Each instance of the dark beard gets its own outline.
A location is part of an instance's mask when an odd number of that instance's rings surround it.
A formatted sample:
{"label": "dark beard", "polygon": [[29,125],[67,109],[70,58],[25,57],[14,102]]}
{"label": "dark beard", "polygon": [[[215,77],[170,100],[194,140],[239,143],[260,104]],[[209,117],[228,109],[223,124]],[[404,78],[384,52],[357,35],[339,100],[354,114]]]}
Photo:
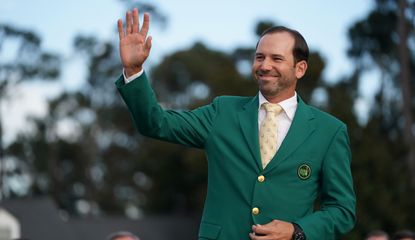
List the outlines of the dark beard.
{"label": "dark beard", "polygon": [[295,84],[295,81],[293,81],[286,79],[279,79],[279,81],[278,82],[270,83],[269,82],[265,85],[267,86],[261,84],[261,79],[257,80],[257,83],[261,92],[264,97],[274,97],[279,95],[287,89],[291,87]]}

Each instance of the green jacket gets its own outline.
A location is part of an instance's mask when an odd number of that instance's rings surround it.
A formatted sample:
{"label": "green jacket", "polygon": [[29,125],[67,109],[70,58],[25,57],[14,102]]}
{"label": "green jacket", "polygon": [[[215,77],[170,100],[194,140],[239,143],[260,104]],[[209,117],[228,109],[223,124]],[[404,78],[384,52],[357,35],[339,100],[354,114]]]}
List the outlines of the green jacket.
{"label": "green jacket", "polygon": [[[146,136],[188,146],[205,149],[208,162],[208,189],[199,231],[199,239],[238,240],[248,240],[252,224],[265,224],[275,219],[297,223],[304,231],[308,240],[336,239],[353,228],[355,221],[355,198],[350,167],[351,157],[346,126],[337,119],[306,104],[299,97],[296,113],[288,133],[277,153],[264,170],[261,165],[258,135],[258,96],[250,97],[225,96],[215,98],[211,104],[189,111],[163,110],[159,105],[145,74],[125,85],[121,76],[116,84],[131,113],[134,122],[140,133]],[[314,209],[314,203],[319,198],[319,209]]]}

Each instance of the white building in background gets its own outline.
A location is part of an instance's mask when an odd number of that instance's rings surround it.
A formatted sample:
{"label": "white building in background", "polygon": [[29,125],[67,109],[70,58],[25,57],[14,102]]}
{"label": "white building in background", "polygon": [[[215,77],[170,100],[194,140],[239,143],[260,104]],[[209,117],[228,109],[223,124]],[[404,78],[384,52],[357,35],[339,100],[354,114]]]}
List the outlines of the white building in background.
{"label": "white building in background", "polygon": [[17,219],[7,211],[5,209],[1,208],[0,209],[0,240],[9,240],[11,239],[20,238],[20,225]]}

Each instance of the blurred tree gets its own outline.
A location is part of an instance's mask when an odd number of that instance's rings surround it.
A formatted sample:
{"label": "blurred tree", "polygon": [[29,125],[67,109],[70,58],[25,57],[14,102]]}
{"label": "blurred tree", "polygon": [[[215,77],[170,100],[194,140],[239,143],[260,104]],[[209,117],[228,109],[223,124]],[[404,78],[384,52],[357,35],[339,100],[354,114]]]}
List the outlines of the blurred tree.
{"label": "blurred tree", "polygon": [[[415,225],[415,219],[412,213],[415,209],[414,181],[415,177],[414,161],[415,147],[413,137],[414,96],[412,94],[415,85],[411,76],[415,71],[415,51],[414,47],[415,39],[414,34],[408,34],[414,30],[415,3],[411,1],[377,0],[375,7],[366,18],[355,23],[349,30],[350,48],[348,52],[356,63],[355,72],[349,82],[355,85],[352,89],[357,89],[357,85],[366,80],[363,76],[366,72],[379,71],[381,76],[379,83],[380,86],[376,92],[367,123],[361,127],[353,128],[348,122],[352,140],[352,147],[354,155],[353,169],[358,200],[358,220],[357,227],[347,238],[362,238],[369,230],[381,228],[392,233],[403,228],[409,228]],[[358,99],[362,93],[354,91],[353,98]]]}
{"label": "blurred tree", "polygon": [[[21,135],[8,149],[14,156],[32,161],[36,170],[33,174],[34,178],[32,193],[37,194],[51,193],[59,206],[74,214],[97,214],[101,211],[108,212],[125,212],[132,217],[137,217],[140,213],[138,209],[146,199],[140,190],[149,188],[151,183],[144,173],[136,169],[138,144],[136,133],[130,120],[129,114],[117,93],[112,81],[120,75],[122,67],[120,63],[118,50],[115,43],[101,41],[95,37],[83,36],[77,36],[74,40],[74,51],[84,59],[87,70],[85,83],[79,91],[71,92],[66,92],[49,103],[49,113],[43,118],[31,118],[35,128],[33,135]],[[152,14],[154,23],[165,24],[165,17],[157,11],[154,6],[133,1],[125,1],[127,8],[137,7]]]}
{"label": "blurred tree", "polygon": [[265,30],[267,30],[267,29],[277,25],[273,21],[269,20],[263,20],[259,22],[258,22],[255,29],[255,33],[257,37],[260,37]]}
{"label": "blurred tree", "polygon": [[129,115],[117,94],[113,82],[120,74],[122,68],[119,61],[118,50],[110,43],[100,41],[92,37],[78,36],[74,42],[76,52],[82,55],[88,67],[85,85],[79,91],[63,94],[49,103],[49,113],[44,117],[32,119],[36,130],[30,136],[20,136],[16,142],[10,146],[10,151],[33,162],[37,173],[33,187],[33,194],[40,194],[51,193],[59,206],[75,214],[93,214],[103,210],[109,212],[117,212],[125,210],[125,204],[135,200],[134,191],[129,190],[135,186],[132,176],[135,162],[135,152],[138,147],[134,130],[130,120]]}
{"label": "blurred tree", "polygon": [[[411,174],[410,179],[413,190],[415,190],[415,164],[415,143],[413,115],[413,106],[414,95],[413,97],[414,88],[411,84],[412,77],[415,70],[411,70],[411,65],[415,66],[415,59],[410,59],[410,54],[415,55],[415,51],[411,52],[408,45],[410,40],[414,43],[415,41],[414,34],[415,26],[414,22],[415,18],[415,2],[412,1],[412,5],[411,6],[408,0],[398,0],[398,22],[397,26],[399,39],[398,46],[398,61],[400,65],[400,72],[399,76],[400,82],[400,86],[403,102],[404,127],[404,137],[405,143],[408,149],[407,162],[408,168]],[[409,38],[411,32],[412,39]]]}
{"label": "blurred tree", "polygon": [[[41,40],[35,32],[8,25],[0,24],[0,52],[2,61],[0,63],[0,106],[1,106],[5,99],[13,97],[17,85],[24,81],[35,80],[52,80],[57,79],[60,69],[60,59],[58,55],[46,52],[41,48]],[[0,200],[4,197],[11,196],[15,194],[20,195],[19,190],[7,183],[13,182],[13,178],[19,178],[19,175],[22,175],[21,171],[27,166],[23,159],[17,159],[10,156],[5,152],[3,142],[3,123],[2,125],[3,114],[8,115],[1,111],[2,108],[0,107],[0,193]]]}

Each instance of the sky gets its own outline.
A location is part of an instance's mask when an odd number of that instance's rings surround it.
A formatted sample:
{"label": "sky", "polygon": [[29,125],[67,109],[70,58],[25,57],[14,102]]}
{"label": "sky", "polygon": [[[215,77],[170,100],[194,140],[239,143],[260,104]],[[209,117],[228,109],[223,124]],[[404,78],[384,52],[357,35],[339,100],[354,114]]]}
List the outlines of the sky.
{"label": "sky", "polygon": [[[167,25],[163,28],[151,21],[150,34],[153,38],[152,52],[148,60],[149,64],[156,64],[162,57],[179,49],[187,48],[197,41],[201,41],[210,48],[230,52],[237,47],[253,47],[257,41],[254,31],[255,24],[261,20],[269,20],[295,29],[302,33],[312,50],[319,51],[326,60],[327,66],[324,73],[326,78],[333,81],[349,74],[353,68],[353,62],[345,56],[348,45],[347,30],[355,22],[365,17],[373,6],[371,0],[350,0],[346,1],[330,0],[295,0],[291,1],[271,0],[248,1],[242,0],[212,0],[206,1],[174,0],[143,1],[152,4],[167,17]],[[94,35],[102,39],[117,41],[116,20],[124,16],[125,6],[121,0],[73,0],[69,1],[33,0],[0,0],[0,24],[9,24],[24,29],[29,29],[37,33],[42,38],[42,49],[63,54],[65,61],[64,70],[61,78],[57,83],[47,86],[36,83],[21,84],[11,98],[2,104],[0,109],[4,120],[4,136],[6,143],[11,141],[17,132],[23,129],[29,129],[25,120],[28,115],[40,116],[46,113],[46,99],[56,96],[61,90],[73,90],[81,85],[85,68],[84,64],[74,57],[72,42],[74,37],[78,34]]]}

